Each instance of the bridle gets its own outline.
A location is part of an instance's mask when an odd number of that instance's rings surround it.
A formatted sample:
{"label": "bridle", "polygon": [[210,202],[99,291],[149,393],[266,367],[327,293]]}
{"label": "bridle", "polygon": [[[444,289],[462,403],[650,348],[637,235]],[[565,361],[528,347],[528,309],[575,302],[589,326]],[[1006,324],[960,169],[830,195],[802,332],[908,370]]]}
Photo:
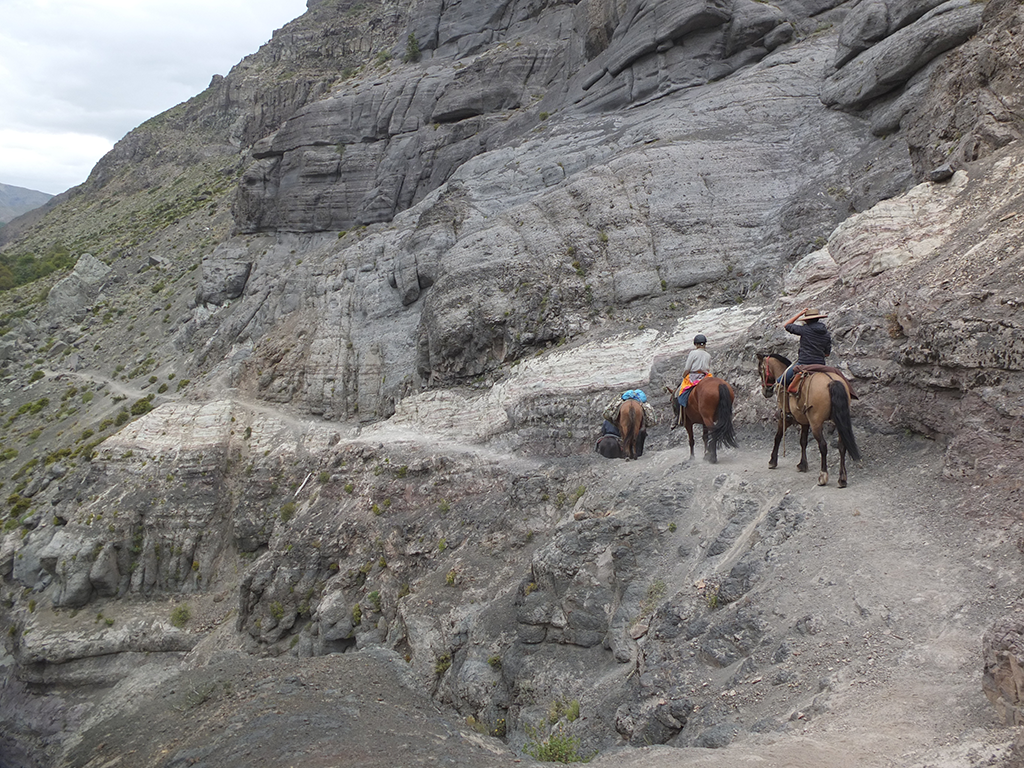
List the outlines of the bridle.
{"label": "bridle", "polygon": [[772,374],[771,369],[768,363],[768,356],[761,357],[760,364],[763,372],[762,381],[762,387],[764,392],[768,397],[768,391],[774,389],[777,383],[777,378]]}

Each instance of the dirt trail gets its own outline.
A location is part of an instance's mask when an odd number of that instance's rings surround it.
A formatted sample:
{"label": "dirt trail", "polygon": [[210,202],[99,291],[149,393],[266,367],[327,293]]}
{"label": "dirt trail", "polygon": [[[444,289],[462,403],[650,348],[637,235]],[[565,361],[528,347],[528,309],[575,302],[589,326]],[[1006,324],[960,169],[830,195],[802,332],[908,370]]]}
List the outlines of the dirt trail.
{"label": "dirt trail", "polygon": [[[578,457],[583,473],[623,487],[638,480],[655,484],[682,477],[692,481],[701,499],[725,482],[770,502],[791,495],[808,514],[794,536],[775,550],[767,574],[748,596],[784,623],[804,625],[798,666],[821,679],[820,694],[811,701],[795,701],[786,730],[747,736],[719,750],[662,747],[602,753],[590,764],[601,768],[735,767],[743,765],[930,768],[1002,765],[1014,733],[1000,723],[981,689],[981,635],[1024,590],[1015,535],[973,510],[971,489],[942,478],[943,447],[923,438],[857,433],[864,460],[849,463],[849,488],[837,489],[837,452],[831,451],[829,486],[816,486],[817,472],[797,473],[799,449],[794,431],[787,436],[787,453],[776,471],[767,469],[772,437],[769,429],[749,426],[740,431],[741,449],[723,449],[717,466],[702,462],[699,436],[696,460],[690,460],[685,433],[662,425],[652,430],[646,453],[637,463]],[[516,466],[525,472],[541,469],[550,462],[393,424],[350,430],[345,439],[471,455],[481,462]],[[286,409],[241,398],[237,390],[222,393],[256,414],[276,419],[302,434],[340,425],[297,416]],[[769,682],[753,677],[734,694],[735,712],[748,723],[766,714],[759,697]],[[676,573],[675,589],[690,589],[697,572]],[[811,444],[809,463],[817,468],[817,448]],[[709,532],[722,521],[707,520]]]}
{"label": "dirt trail", "polygon": [[[775,552],[769,573],[749,596],[772,605],[772,614],[792,622],[803,621],[807,635],[799,665],[820,674],[822,692],[805,712],[795,707],[786,732],[752,736],[719,750],[655,748],[631,753],[602,755],[591,765],[632,767],[775,765],[798,766],[887,766],[945,768],[1001,764],[1014,734],[1000,722],[982,691],[981,636],[995,618],[1003,615],[1021,592],[1020,554],[1007,531],[983,518],[969,515],[969,490],[942,477],[942,448],[928,439],[859,434],[864,460],[849,465],[850,487],[836,488],[837,456],[831,453],[829,486],[816,486],[817,472],[797,473],[799,447],[792,440],[788,455],[773,472],[767,468],[772,436],[755,429],[744,436],[741,449],[722,451],[718,465],[688,460],[688,450],[676,435],[650,442],[650,450],[635,466],[625,462],[613,468],[620,476],[646,464],[642,471],[654,477],[668,471],[685,473],[710,484],[729,476],[765,498],[793,494],[810,513],[793,538]],[[752,676],[752,682],[736,694],[737,711],[752,720],[759,714],[756,689],[768,683]],[[817,448],[809,454],[811,467],[817,467]]]}

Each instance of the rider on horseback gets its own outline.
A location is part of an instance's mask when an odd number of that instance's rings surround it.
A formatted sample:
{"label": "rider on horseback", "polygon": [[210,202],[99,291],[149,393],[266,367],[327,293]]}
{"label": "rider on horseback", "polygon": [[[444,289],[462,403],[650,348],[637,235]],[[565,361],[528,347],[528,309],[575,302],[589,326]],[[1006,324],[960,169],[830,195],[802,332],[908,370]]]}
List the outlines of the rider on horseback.
{"label": "rider on horseback", "polygon": [[691,351],[686,359],[682,382],[676,394],[678,403],[682,407],[686,406],[691,389],[703,378],[711,374],[711,358],[705,347],[708,339],[702,334],[698,334],[693,341],[695,349]]}
{"label": "rider on horseback", "polygon": [[796,367],[806,365],[827,365],[825,358],[832,352],[832,340],[826,326],[820,321],[828,315],[816,309],[803,308],[783,325],[786,331],[800,337],[797,361],[787,369],[782,378],[783,383],[788,387],[796,374]]}

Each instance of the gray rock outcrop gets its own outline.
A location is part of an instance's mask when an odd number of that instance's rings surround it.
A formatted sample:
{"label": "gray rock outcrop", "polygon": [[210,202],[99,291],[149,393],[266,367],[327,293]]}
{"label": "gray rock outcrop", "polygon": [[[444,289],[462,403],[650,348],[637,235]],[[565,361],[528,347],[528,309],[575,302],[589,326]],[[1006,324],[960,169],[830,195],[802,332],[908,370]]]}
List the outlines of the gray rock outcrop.
{"label": "gray rock outcrop", "polygon": [[226,301],[237,298],[242,295],[252,267],[252,259],[243,247],[221,245],[209,257],[203,259],[201,279],[196,298],[197,302],[217,304],[222,304]]}
{"label": "gray rock outcrop", "polygon": [[55,323],[80,320],[97,299],[110,272],[110,267],[91,254],[86,253],[80,256],[71,274],[58,282],[51,288],[47,296],[48,313]]}
{"label": "gray rock outcrop", "polygon": [[1021,98],[1024,78],[1019,67],[1011,65],[1024,55],[1021,34],[1024,23],[1024,12],[1019,3],[1006,0],[990,0],[984,7],[984,26],[981,32],[949,55],[933,86],[907,123],[908,141],[915,170],[921,176],[945,167],[951,171],[987,156],[996,150],[1024,137]]}
{"label": "gray rock outcrop", "polygon": [[[376,766],[394,763],[376,729],[338,727],[386,718],[417,763],[512,764],[556,734],[605,765],[676,763],[882,764],[899,750],[921,764],[991,765],[1011,737],[992,725],[977,678],[977,632],[1020,587],[1018,538],[1024,415],[1020,146],[1016,141],[1020,4],[790,0],[773,5],[743,0],[418,4],[310,2],[310,13],[204,93],[122,140],[80,192],[149,200],[187,185],[182,197],[162,201],[131,252],[110,249],[113,271],[101,279],[112,306],[46,339],[50,313],[20,295],[5,296],[1,468],[8,503],[0,547],[0,606],[6,663],[0,666],[0,760],[61,766],[122,759],[233,764],[314,749]],[[802,305],[828,308],[836,365],[856,383],[855,426],[865,454],[842,493],[787,468],[765,468],[775,405],[760,394],[755,355],[796,348],[778,322]],[[716,373],[735,384],[734,418],[745,439],[716,466],[690,460],[682,430],[653,427],[641,462],[608,462],[592,453],[599,413],[613,392],[673,388],[696,332],[711,338]],[[986,639],[987,693],[1011,722],[1019,719],[1018,625],[1005,623]],[[83,350],[82,370],[22,364],[46,342],[51,356]],[[410,31],[421,49],[420,61],[400,61]],[[965,100],[949,121],[935,118],[954,98]],[[914,728],[889,727],[914,706]],[[937,136],[956,153],[938,164]],[[978,37],[947,50],[974,23]],[[208,178],[186,173],[208,162]]]}
{"label": "gray rock outcrop", "polygon": [[876,99],[905,84],[917,72],[939,55],[961,44],[980,28],[984,5],[965,0],[951,0],[930,11],[912,23],[889,34],[853,58],[843,55],[838,58],[839,70],[826,79],[821,90],[821,99],[826,105],[849,109],[860,109]]}
{"label": "gray rock outcrop", "polygon": [[982,686],[987,697],[1007,725],[1024,726],[1024,614],[1018,609],[1016,613],[1004,617],[986,631],[983,637],[984,672]]}

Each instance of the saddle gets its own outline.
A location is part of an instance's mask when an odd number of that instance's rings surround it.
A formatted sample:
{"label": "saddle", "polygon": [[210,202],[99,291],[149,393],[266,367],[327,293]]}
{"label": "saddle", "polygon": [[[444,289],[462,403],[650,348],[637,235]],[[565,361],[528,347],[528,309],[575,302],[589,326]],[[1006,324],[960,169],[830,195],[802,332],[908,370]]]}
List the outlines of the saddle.
{"label": "saddle", "polygon": [[796,366],[794,376],[787,389],[788,394],[795,396],[799,395],[800,387],[805,374],[811,374],[820,372],[834,374],[844,381],[850,393],[850,399],[854,400],[858,398],[854,391],[852,386],[841,370],[835,367],[831,366],[815,364]]}
{"label": "saddle", "polygon": [[697,385],[701,380],[709,375],[709,374],[703,371],[693,371],[684,378],[676,392],[676,397],[680,396],[686,391]]}

